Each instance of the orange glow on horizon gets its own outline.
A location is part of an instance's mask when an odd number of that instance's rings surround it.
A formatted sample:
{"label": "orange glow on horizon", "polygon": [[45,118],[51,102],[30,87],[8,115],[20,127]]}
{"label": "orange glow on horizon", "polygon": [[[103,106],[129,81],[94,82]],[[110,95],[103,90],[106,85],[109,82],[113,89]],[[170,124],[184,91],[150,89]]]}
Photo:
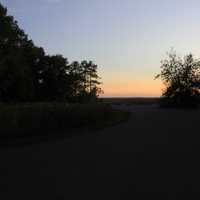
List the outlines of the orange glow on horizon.
{"label": "orange glow on horizon", "polygon": [[102,88],[104,92],[105,93],[100,96],[102,97],[157,97],[161,96],[163,87],[162,83],[159,81],[153,81],[149,80],[145,81],[139,80],[141,81],[135,81],[127,83],[122,83],[118,84],[110,82],[103,84]]}

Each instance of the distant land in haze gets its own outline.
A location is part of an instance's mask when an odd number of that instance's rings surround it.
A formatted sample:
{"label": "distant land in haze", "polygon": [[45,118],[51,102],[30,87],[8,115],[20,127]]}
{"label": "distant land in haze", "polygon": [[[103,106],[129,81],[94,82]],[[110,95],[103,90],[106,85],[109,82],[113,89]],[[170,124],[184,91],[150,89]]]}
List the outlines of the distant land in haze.
{"label": "distant land in haze", "polygon": [[200,136],[199,132],[200,116],[200,0],[12,0],[0,0],[0,156],[1,160],[0,171],[0,200],[14,200],[18,196],[20,200],[43,199],[53,200],[58,199],[116,200],[137,199],[185,199],[189,200],[200,199],[200,164],[199,160],[200,150]]}
{"label": "distant land in haze", "polygon": [[124,99],[122,98],[127,99],[131,99],[146,98],[146,99],[153,98],[158,98],[161,96],[109,96],[103,95],[105,96],[101,95],[100,98],[107,98],[120,99]]}

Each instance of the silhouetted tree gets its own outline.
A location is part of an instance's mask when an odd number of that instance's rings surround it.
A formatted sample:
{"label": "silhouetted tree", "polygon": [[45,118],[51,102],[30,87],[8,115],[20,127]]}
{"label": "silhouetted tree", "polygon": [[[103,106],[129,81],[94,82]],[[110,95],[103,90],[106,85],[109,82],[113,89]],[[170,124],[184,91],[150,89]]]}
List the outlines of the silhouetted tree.
{"label": "silhouetted tree", "polygon": [[78,97],[80,94],[83,89],[84,91],[83,84],[82,69],[80,63],[76,61],[73,62],[69,65],[68,76],[69,74],[68,78],[70,87],[69,90],[70,93],[69,98],[70,101],[74,101],[76,102],[78,101]]}
{"label": "silhouetted tree", "polygon": [[192,54],[186,55],[183,60],[177,56],[175,52],[171,51],[168,55],[168,59],[163,60],[161,63],[162,63],[161,68],[161,73],[156,76],[156,78],[161,78],[166,87],[163,93],[164,100],[168,99],[169,101],[172,105],[181,106],[192,106],[196,105],[197,101],[197,96],[199,95],[200,89],[200,61],[194,59]]}
{"label": "silhouetted tree", "polygon": [[98,86],[101,82],[98,82],[99,77],[97,74],[97,66],[91,62],[84,61],[80,63],[76,61],[70,64],[68,62],[62,55],[46,55],[44,49],[34,45],[33,41],[29,40],[27,36],[22,29],[20,29],[17,23],[12,16],[7,16],[7,9],[0,4],[0,101],[5,102],[42,101],[67,101],[74,102],[89,101],[92,96],[96,98],[101,90]]}
{"label": "silhouetted tree", "polygon": [[95,98],[103,91],[98,87],[101,83],[99,81],[100,77],[99,77],[97,72],[98,66],[91,61],[87,62],[88,61],[82,61],[81,64],[83,71],[82,69],[84,84],[84,90],[88,95],[91,98]]}
{"label": "silhouetted tree", "polygon": [[57,55],[53,56],[45,56],[44,63],[45,63],[43,69],[42,68],[40,72],[39,70],[39,95],[41,99],[41,100],[50,101],[63,101],[67,99],[67,91],[69,90],[68,85],[68,77],[67,73],[68,67],[68,61],[60,55]]}
{"label": "silhouetted tree", "polygon": [[24,53],[28,45],[33,46],[32,41],[29,41],[27,36],[23,30],[19,29],[17,23],[12,16],[7,16],[7,9],[0,4],[0,97],[1,101],[20,101],[31,100],[33,96],[32,92],[33,90],[33,83],[31,77],[31,70],[29,66],[28,62]]}

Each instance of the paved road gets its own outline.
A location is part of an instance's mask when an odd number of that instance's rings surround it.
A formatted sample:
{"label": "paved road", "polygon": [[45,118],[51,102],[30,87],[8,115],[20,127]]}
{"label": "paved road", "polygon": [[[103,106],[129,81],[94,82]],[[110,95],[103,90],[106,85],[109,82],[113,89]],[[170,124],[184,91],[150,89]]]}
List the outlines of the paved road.
{"label": "paved road", "polygon": [[119,199],[184,199],[195,199],[192,195],[196,195],[200,190],[199,178],[200,176],[200,132],[199,128],[200,120],[200,111],[162,110],[146,106],[139,107],[128,107],[122,108],[131,110],[132,116],[128,122],[96,132],[92,134],[87,133],[83,136],[76,136],[71,139],[67,139],[43,144],[36,144],[28,147],[0,149],[0,199],[24,199],[28,200],[33,199]]}

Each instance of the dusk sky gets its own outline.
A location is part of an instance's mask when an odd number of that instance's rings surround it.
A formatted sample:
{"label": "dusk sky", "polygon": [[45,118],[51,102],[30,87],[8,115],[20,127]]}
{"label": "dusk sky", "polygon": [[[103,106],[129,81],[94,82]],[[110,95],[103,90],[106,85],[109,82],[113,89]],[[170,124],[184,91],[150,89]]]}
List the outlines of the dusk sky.
{"label": "dusk sky", "polygon": [[70,62],[76,60],[80,61],[85,59],[94,61],[99,67],[99,73],[102,78],[103,83],[102,87],[105,93],[104,96],[160,96],[162,85],[159,80],[155,81],[154,76],[160,72],[160,60],[166,57],[166,53],[173,46],[180,56],[191,52],[196,57],[200,57],[200,0],[0,0],[1,3],[8,8],[9,14],[13,15],[19,23],[20,27],[29,35],[36,45],[44,47],[48,54],[61,54],[65,57],[67,57]]}

